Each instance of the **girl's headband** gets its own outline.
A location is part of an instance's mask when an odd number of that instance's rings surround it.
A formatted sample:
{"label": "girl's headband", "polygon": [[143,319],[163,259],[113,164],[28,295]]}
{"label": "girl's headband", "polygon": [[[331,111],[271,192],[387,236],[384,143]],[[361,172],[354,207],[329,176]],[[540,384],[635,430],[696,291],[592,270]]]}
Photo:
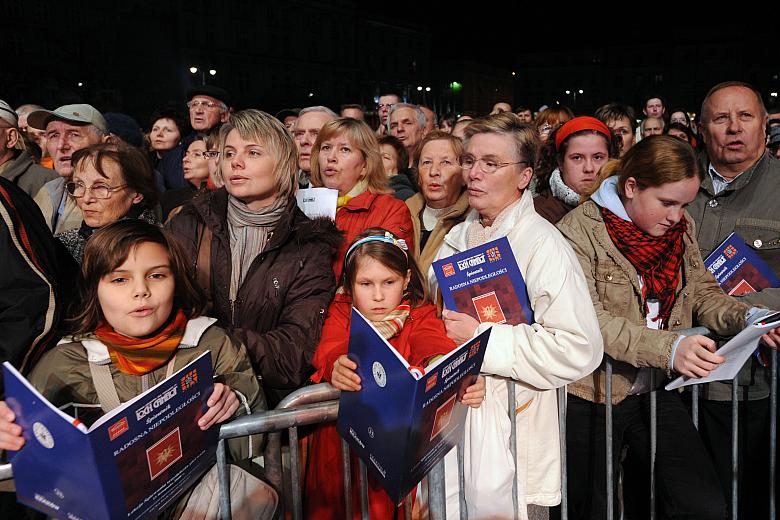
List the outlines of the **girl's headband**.
{"label": "girl's headband", "polygon": [[560,150],[561,145],[565,139],[574,133],[585,130],[592,130],[604,135],[609,143],[612,139],[612,135],[608,127],[601,121],[593,117],[587,116],[581,116],[570,120],[560,127],[556,134],[555,143],[556,151]]}
{"label": "girl's headband", "polygon": [[345,264],[353,251],[358,247],[366,243],[376,241],[388,243],[394,245],[402,250],[408,259],[408,246],[404,239],[399,239],[387,230],[384,235],[374,235],[362,238],[351,245],[345,256]]}

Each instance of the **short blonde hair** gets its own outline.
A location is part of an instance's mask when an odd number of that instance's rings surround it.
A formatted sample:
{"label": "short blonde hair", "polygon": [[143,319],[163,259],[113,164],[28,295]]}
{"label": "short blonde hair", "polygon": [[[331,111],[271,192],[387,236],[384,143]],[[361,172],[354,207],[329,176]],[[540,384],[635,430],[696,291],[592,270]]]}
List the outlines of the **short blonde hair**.
{"label": "short blonde hair", "polygon": [[[227,122],[220,129],[219,139],[220,163],[225,158],[224,149],[227,136],[232,130],[236,130],[242,139],[264,145],[275,159],[274,172],[275,189],[278,197],[286,198],[293,195],[297,189],[297,153],[293,140],[281,122],[266,112],[254,109],[248,109],[232,114]],[[221,164],[217,171],[220,183],[224,183]]]}
{"label": "short blonde hair", "polygon": [[360,151],[366,164],[366,179],[368,183],[368,191],[377,194],[388,194],[393,192],[388,188],[388,182],[381,158],[379,145],[375,134],[364,122],[349,118],[341,118],[326,123],[320,130],[312,150],[311,173],[311,182],[313,187],[320,187],[324,186],[321,175],[318,155],[323,141],[330,139],[337,135],[344,134],[349,142]]}

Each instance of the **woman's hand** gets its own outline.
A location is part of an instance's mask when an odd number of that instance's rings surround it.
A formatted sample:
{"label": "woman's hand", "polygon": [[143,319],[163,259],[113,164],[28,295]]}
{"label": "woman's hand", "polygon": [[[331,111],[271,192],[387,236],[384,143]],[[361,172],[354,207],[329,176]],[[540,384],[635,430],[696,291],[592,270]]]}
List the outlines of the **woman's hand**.
{"label": "woman's hand", "polygon": [[762,335],[761,338],[766,346],[773,349],[777,350],[780,346],[780,327],[769,330],[766,334]]}
{"label": "woman's hand", "polygon": [[25,440],[22,436],[22,428],[15,423],[15,414],[7,405],[5,401],[0,401],[0,449],[5,450],[12,450],[17,451],[23,447]]}
{"label": "woman's hand", "polygon": [[215,383],[213,391],[207,402],[208,409],[206,413],[199,419],[198,424],[201,430],[206,430],[215,424],[221,423],[233,417],[239,406],[239,401],[234,391],[228,386],[221,383]]}
{"label": "woman's hand", "polygon": [[357,364],[345,355],[341,355],[334,363],[332,374],[331,383],[336,389],[343,391],[357,391],[361,390],[361,378],[356,374]]}
{"label": "woman's hand", "polygon": [[468,314],[447,310],[442,311],[442,317],[446,328],[447,336],[452,339],[458,346],[473,338],[475,332],[480,323]]}
{"label": "woman's hand", "polygon": [[701,335],[686,336],[679,344],[675,353],[673,365],[673,370],[685,376],[693,378],[699,378],[707,376],[712,370],[725,361],[724,357],[714,354],[717,345],[713,340]]}
{"label": "woman's hand", "polygon": [[463,404],[476,408],[480,407],[485,399],[486,391],[486,384],[485,377],[480,375],[474,384],[470,385],[467,389],[461,400]]}

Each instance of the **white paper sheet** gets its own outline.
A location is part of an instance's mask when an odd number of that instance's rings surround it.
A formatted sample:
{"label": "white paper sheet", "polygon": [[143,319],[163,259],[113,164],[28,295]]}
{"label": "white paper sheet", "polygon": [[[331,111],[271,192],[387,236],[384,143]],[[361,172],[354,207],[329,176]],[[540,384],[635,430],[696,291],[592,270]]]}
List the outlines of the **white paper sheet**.
{"label": "white paper sheet", "polygon": [[296,197],[298,206],[309,218],[324,217],[328,217],[335,220],[338,195],[338,190],[321,187],[298,190]]}
{"label": "white paper sheet", "polygon": [[664,387],[667,391],[690,385],[709,382],[734,379],[741,368],[755,350],[762,335],[774,328],[780,326],[780,322],[776,321],[763,325],[755,324],[747,327],[715,352],[726,359],[723,363],[711,371],[709,375],[701,378],[692,378],[681,376]]}

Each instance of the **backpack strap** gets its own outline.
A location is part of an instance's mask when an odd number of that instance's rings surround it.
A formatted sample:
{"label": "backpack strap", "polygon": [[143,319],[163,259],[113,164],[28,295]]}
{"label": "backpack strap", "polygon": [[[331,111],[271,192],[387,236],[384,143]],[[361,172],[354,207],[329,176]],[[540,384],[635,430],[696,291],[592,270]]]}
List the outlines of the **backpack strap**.
{"label": "backpack strap", "polygon": [[104,413],[108,413],[121,405],[110,371],[110,363],[103,364],[89,363],[89,367],[101,407]]}

